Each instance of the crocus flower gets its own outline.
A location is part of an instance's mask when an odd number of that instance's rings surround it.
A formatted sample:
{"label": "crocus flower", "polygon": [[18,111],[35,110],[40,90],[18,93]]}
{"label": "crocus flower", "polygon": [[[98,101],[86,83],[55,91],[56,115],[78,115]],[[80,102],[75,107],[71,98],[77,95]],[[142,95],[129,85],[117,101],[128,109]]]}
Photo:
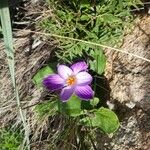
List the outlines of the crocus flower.
{"label": "crocus flower", "polygon": [[66,102],[72,95],[73,94],[77,95],[81,100],[89,100],[93,98],[93,95],[94,93],[90,85],[92,81],[92,77],[87,71],[88,66],[87,65],[85,62],[78,62],[74,64],[69,68],[68,66],[64,65],[58,65],[58,66],[57,70],[58,74],[52,74],[47,77],[43,80],[43,85],[44,83],[45,87],[51,91],[59,90],[61,89],[60,95],[60,99],[64,102]]}

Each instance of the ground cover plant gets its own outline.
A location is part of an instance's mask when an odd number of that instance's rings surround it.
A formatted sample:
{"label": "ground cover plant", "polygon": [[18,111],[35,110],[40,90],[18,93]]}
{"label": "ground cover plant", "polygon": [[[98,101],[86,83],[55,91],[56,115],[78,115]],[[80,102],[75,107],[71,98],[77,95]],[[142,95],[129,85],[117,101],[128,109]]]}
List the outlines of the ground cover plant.
{"label": "ground cover plant", "polygon": [[[50,131],[50,135],[48,139],[50,142],[49,149],[54,149],[62,147],[65,149],[72,149],[75,147],[79,149],[90,149],[95,148],[98,143],[96,139],[98,133],[113,134],[119,127],[119,120],[116,114],[105,105],[105,100],[103,97],[100,86],[102,86],[100,80],[104,78],[104,73],[106,65],[106,58],[104,54],[103,48],[85,43],[81,41],[72,40],[76,39],[88,41],[100,44],[104,44],[110,46],[114,46],[119,45],[123,36],[124,30],[130,27],[133,17],[130,12],[131,6],[137,7],[135,6],[141,2],[128,0],[118,1],[113,0],[109,1],[102,0],[102,1],[75,0],[69,1],[58,0],[56,1],[50,0],[46,2],[46,6],[52,11],[51,15],[41,20],[37,25],[42,31],[54,35],[58,35],[62,37],[68,37],[66,38],[57,38],[57,36],[52,36],[57,42],[57,49],[54,53],[53,59],[44,67],[39,70],[32,79],[37,88],[44,90],[47,88],[50,95],[47,99],[47,101],[35,106],[34,111],[42,122],[48,117],[51,123],[50,128],[54,129]],[[70,92],[67,87],[76,85],[75,89]],[[63,91],[67,90],[67,94],[60,96],[61,90]],[[26,124],[23,117],[21,118],[25,128]],[[54,127],[52,123],[60,125],[58,127]],[[15,87],[14,75],[12,75],[13,82]],[[25,130],[25,135],[29,137],[28,132]],[[10,66],[10,70],[14,70],[14,66]],[[23,114],[20,107],[20,114]],[[29,140],[27,143],[29,150]],[[70,94],[68,97],[68,91]]]}
{"label": "ground cover plant", "polygon": [[10,129],[3,129],[1,130],[0,131],[0,142],[1,140],[0,146],[1,150],[15,150],[19,148],[21,149],[21,144],[23,140],[23,136],[22,133],[20,133],[19,129],[18,131]]}
{"label": "ground cover plant", "polygon": [[[52,13],[50,17],[43,20],[39,25],[47,32],[78,39],[94,42],[100,44],[104,44],[113,46],[117,44],[122,38],[124,29],[129,27],[133,17],[130,12],[130,6],[135,6],[141,1],[132,1],[128,0],[120,1],[104,1],[106,0],[98,1],[94,1],[84,0],[80,1],[76,0],[68,1],[61,1],[48,1],[50,9],[52,8]],[[65,61],[70,61],[74,58],[80,56],[84,57],[83,53],[89,55],[95,59],[95,57],[92,50],[100,52],[101,51],[97,46],[92,47],[87,44],[80,42],[75,42],[66,38],[65,40],[59,39],[61,51],[57,52],[57,57]],[[97,55],[99,54],[94,54]]]}

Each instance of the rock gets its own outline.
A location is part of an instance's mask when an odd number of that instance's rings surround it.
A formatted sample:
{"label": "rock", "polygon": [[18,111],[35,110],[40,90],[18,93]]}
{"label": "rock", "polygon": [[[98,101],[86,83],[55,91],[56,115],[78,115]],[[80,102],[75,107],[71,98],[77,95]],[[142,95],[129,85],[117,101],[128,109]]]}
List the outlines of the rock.
{"label": "rock", "polygon": [[[108,59],[107,62],[106,78],[110,81],[111,93],[111,98],[114,102],[116,108],[116,112],[120,120],[121,124],[119,129],[111,139],[107,137],[100,137],[105,139],[105,144],[101,143],[100,146],[105,150],[149,150],[150,146],[150,63],[138,58],[121,53],[107,51],[106,55]],[[125,36],[123,44],[121,48],[128,52],[138,55],[145,58],[150,59],[150,27],[149,29],[150,21],[150,16],[145,16],[139,20],[135,28],[131,34]]]}
{"label": "rock", "polygon": [[[108,79],[112,78],[112,81],[110,82],[110,86],[112,90],[111,94],[112,94],[113,99],[117,100],[122,103],[130,103],[130,102],[134,103],[145,110],[148,110],[150,107],[150,75],[149,77],[150,71],[150,63],[136,57],[121,53],[117,53],[115,52],[110,55],[110,52],[107,52],[106,55],[108,57],[108,61],[107,66],[112,69],[111,76],[109,71],[106,71],[106,76]],[[140,22],[138,22],[133,32],[125,37],[124,40],[122,47],[123,50],[140,56],[145,58],[150,59],[150,27],[149,29],[150,21],[150,16],[146,16],[148,17],[143,17]]]}

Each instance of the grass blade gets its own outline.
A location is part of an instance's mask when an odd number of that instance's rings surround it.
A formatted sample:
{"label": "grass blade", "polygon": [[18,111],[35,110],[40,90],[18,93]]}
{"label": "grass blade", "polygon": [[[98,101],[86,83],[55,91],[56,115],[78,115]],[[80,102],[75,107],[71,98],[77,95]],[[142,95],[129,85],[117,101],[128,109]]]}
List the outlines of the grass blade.
{"label": "grass blade", "polygon": [[0,14],[2,27],[2,31],[4,39],[4,41],[6,49],[5,51],[7,55],[8,63],[9,68],[12,81],[12,82],[14,89],[16,98],[19,111],[21,119],[22,120],[25,132],[25,138],[27,142],[28,148],[28,150],[30,149],[29,140],[29,129],[28,131],[26,120],[22,110],[20,104],[19,94],[17,89],[15,77],[15,66],[14,53],[13,44],[12,31],[10,17],[8,2],[7,0],[0,0]]}

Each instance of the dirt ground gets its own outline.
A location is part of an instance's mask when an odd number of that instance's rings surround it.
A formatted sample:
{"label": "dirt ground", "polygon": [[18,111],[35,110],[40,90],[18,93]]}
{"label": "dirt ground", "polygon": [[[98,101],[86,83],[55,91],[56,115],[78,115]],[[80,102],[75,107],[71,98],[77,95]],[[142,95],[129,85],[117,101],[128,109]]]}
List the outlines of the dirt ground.
{"label": "dirt ground", "polygon": [[[114,105],[114,108],[118,115],[121,122],[121,128],[117,131],[113,137],[109,137],[106,135],[98,135],[99,143],[99,150],[148,150],[150,146],[150,74],[150,64],[140,59],[116,52],[108,50],[106,52],[107,59],[106,78],[108,79],[111,90],[111,97],[108,101]],[[39,37],[34,34],[23,33],[22,31],[14,32],[14,40],[16,67],[16,77],[18,85],[22,105],[25,106],[31,105],[42,100],[40,92],[35,87],[32,82],[32,78],[34,74],[50,60],[53,51],[55,47],[49,40]],[[16,108],[16,104],[12,87],[9,73],[7,65],[7,61],[6,56],[4,52],[4,46],[2,41],[0,41],[0,106],[2,111],[0,111],[0,124],[4,126],[12,120],[17,120],[18,124],[20,121]],[[148,59],[150,59],[150,16],[146,15],[140,17],[135,26],[134,30],[129,34],[125,36],[123,44],[121,48],[131,53],[139,55]],[[33,114],[28,114],[29,122]],[[28,108],[30,109],[25,110],[26,112],[33,108]]]}

